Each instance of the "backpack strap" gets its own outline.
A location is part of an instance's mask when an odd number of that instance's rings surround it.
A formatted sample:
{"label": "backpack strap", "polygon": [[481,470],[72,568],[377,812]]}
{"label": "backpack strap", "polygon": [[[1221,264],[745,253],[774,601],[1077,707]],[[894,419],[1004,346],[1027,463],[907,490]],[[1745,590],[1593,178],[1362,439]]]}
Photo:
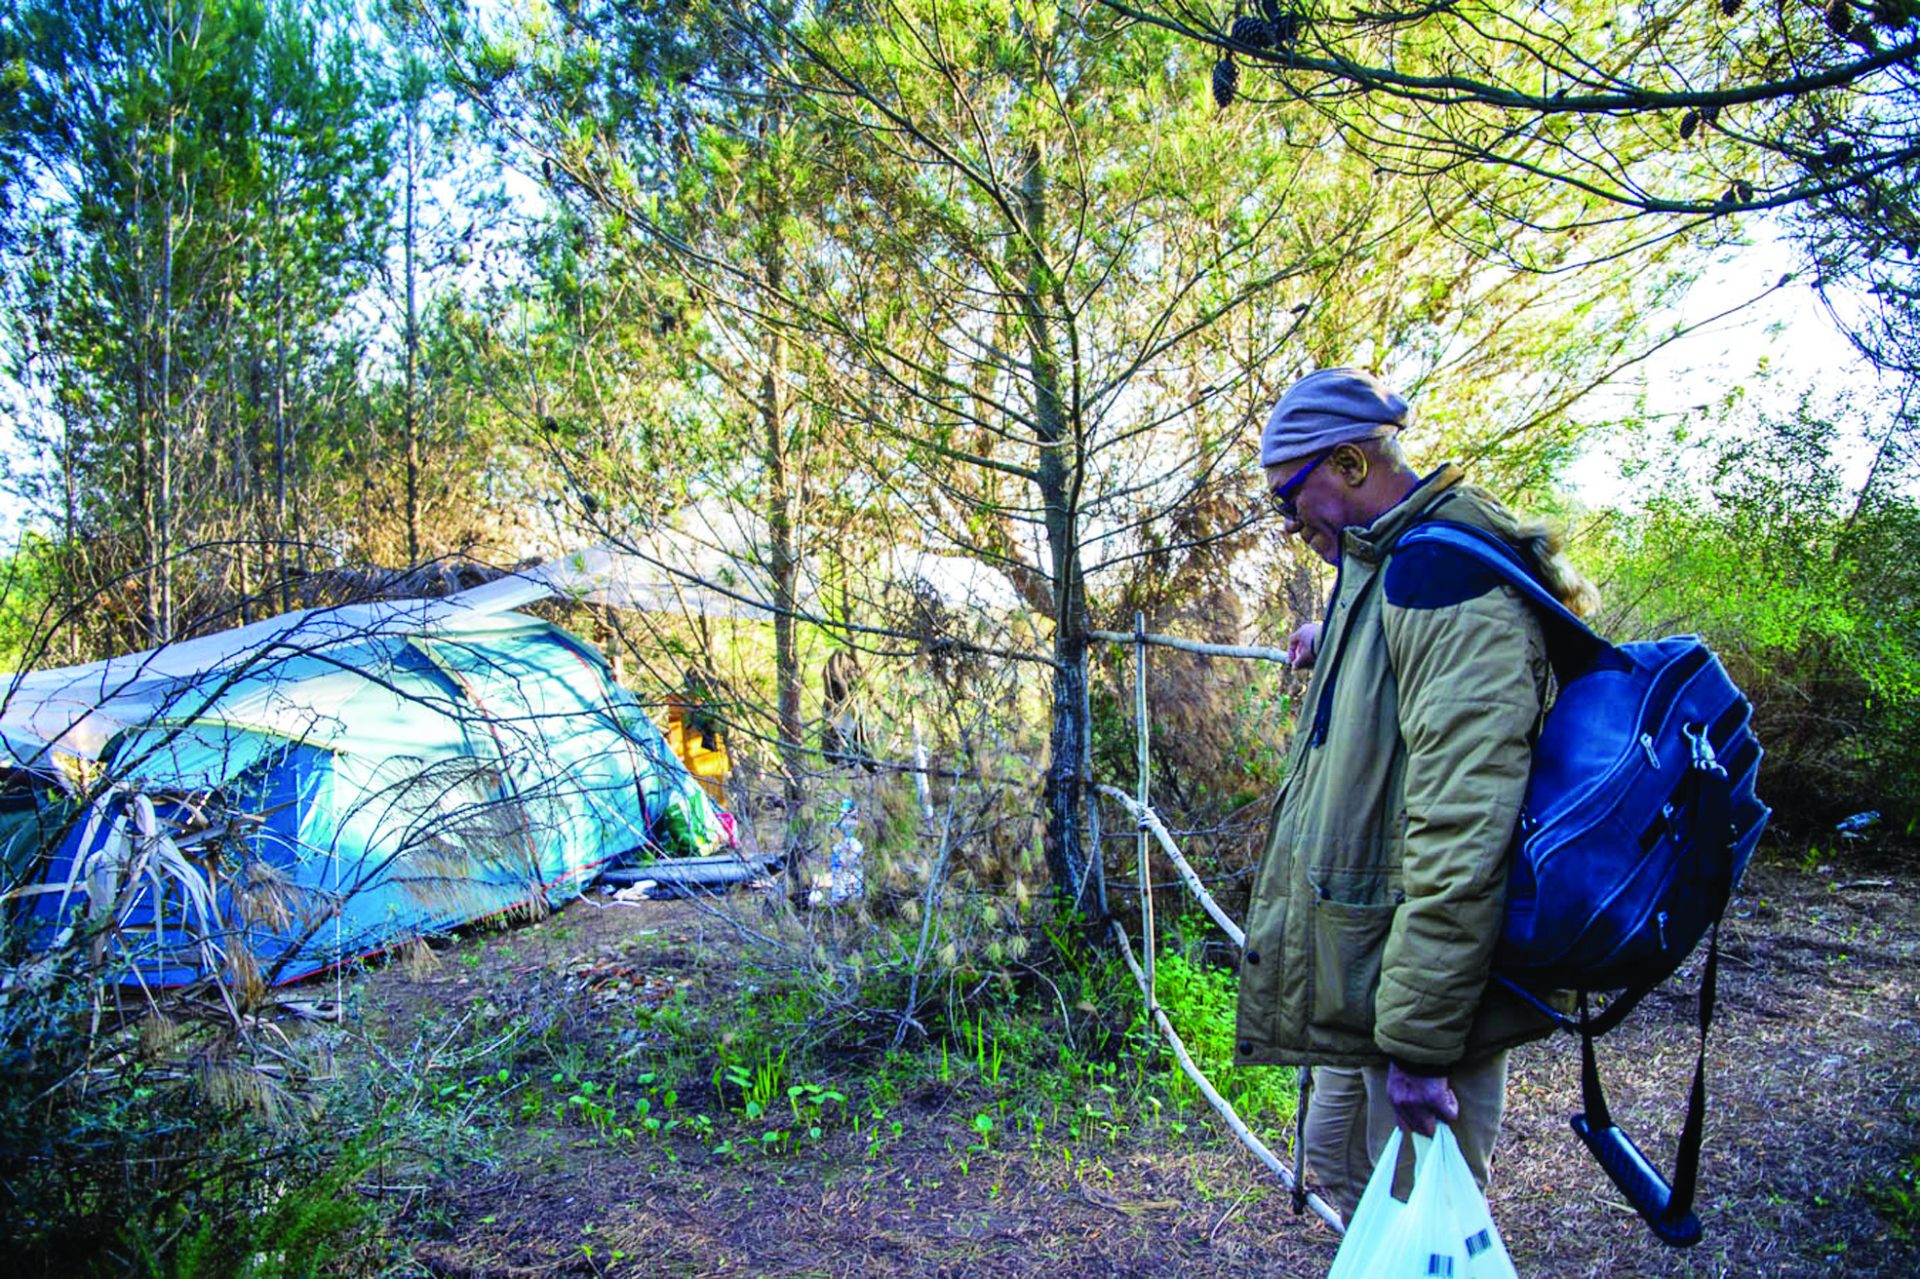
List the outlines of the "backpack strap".
{"label": "backpack strap", "polygon": [[1698,1244],[1703,1230],[1693,1208],[1698,1180],[1706,1103],[1706,1045],[1717,998],[1718,922],[1731,896],[1732,781],[1710,752],[1697,747],[1692,773],[1695,783],[1693,802],[1700,807],[1696,828],[1717,846],[1697,853],[1698,864],[1718,869],[1713,882],[1697,885],[1697,890],[1710,895],[1714,918],[1699,990],[1697,1018],[1699,1038],[1695,1070],[1670,1185],[1611,1118],[1599,1080],[1593,1040],[1616,1026],[1659,982],[1642,984],[1616,995],[1597,1016],[1588,1016],[1586,992],[1581,992],[1578,1031],[1582,1040],[1582,1089],[1584,1113],[1573,1117],[1571,1125],[1617,1186],[1663,1242],[1679,1248]]}
{"label": "backpack strap", "polygon": [[1516,550],[1496,535],[1477,526],[1457,521],[1430,519],[1419,523],[1396,543],[1395,550],[1422,543],[1446,546],[1469,556],[1495,572],[1547,614],[1598,641],[1599,637],[1576,615],[1569,610],[1536,579]]}
{"label": "backpack strap", "polygon": [[1713,927],[1699,998],[1699,1050],[1672,1182],[1668,1182],[1612,1119],[1599,1077],[1594,1049],[1595,1023],[1588,1018],[1584,991],[1581,996],[1582,1081],[1583,1113],[1573,1116],[1570,1125],[1622,1193],[1664,1243],[1678,1248],[1697,1245],[1704,1231],[1693,1209],[1704,1133],[1706,1043],[1717,993],[1718,924]]}
{"label": "backpack strap", "polygon": [[1561,603],[1536,577],[1517,551],[1494,533],[1471,524],[1443,519],[1426,519],[1396,541],[1394,551],[1421,544],[1443,546],[1467,556],[1494,573],[1526,598],[1564,639],[1562,643],[1548,647],[1557,674],[1567,678],[1583,669],[1598,653],[1611,651],[1613,646]]}

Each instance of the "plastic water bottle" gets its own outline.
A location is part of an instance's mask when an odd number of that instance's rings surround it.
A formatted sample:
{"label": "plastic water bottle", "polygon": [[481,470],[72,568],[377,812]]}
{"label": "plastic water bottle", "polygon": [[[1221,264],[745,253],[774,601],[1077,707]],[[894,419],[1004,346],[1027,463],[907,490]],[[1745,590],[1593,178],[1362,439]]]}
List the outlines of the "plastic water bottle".
{"label": "plastic water bottle", "polygon": [[1870,810],[1854,814],[1837,823],[1834,829],[1844,835],[1857,835],[1878,822],[1882,816],[1878,810]]}
{"label": "plastic water bottle", "polygon": [[852,798],[842,799],[839,815],[835,822],[836,837],[830,851],[830,902],[836,904],[849,900],[856,900],[864,896],[863,845],[855,833],[858,822],[858,813]]}

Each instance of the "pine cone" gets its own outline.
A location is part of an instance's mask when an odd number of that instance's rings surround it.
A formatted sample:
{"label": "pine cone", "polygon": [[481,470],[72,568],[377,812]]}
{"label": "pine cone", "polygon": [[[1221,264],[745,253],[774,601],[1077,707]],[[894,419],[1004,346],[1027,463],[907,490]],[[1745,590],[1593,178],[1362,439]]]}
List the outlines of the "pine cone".
{"label": "pine cone", "polygon": [[1735,190],[1740,200],[1744,202],[1751,202],[1754,198],[1754,189],[1750,182],[1742,180],[1735,183]]}
{"label": "pine cone", "polygon": [[1721,0],[1720,8],[1724,16],[1731,18],[1737,16],[1742,6],[1743,0]]}
{"label": "pine cone", "polygon": [[1826,21],[1832,33],[1843,38],[1853,28],[1850,0],[1833,0],[1826,13]]}
{"label": "pine cone", "polygon": [[1239,74],[1237,66],[1230,57],[1216,62],[1212,74],[1212,90],[1214,99],[1218,107],[1224,110],[1233,102],[1237,89]]}
{"label": "pine cone", "polygon": [[1721,107],[1717,104],[1710,104],[1700,108],[1700,118],[1702,123],[1709,126],[1717,125]]}
{"label": "pine cone", "polygon": [[1683,114],[1679,126],[1679,135],[1682,140],[1691,140],[1699,124],[1699,116],[1695,111],[1689,110]]}
{"label": "pine cone", "polygon": [[1272,44],[1272,34],[1269,25],[1265,20],[1255,17],[1244,16],[1235,19],[1230,29],[1230,37],[1235,43],[1255,48],[1265,49]]}

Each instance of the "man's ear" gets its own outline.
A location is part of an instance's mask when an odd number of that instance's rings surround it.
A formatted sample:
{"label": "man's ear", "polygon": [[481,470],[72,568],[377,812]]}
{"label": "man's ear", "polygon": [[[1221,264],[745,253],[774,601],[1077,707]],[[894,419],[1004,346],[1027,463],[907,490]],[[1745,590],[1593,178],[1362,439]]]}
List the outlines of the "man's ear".
{"label": "man's ear", "polygon": [[1370,465],[1367,455],[1355,444],[1340,444],[1329,457],[1327,463],[1338,475],[1342,483],[1348,487],[1356,488],[1363,484],[1368,477]]}

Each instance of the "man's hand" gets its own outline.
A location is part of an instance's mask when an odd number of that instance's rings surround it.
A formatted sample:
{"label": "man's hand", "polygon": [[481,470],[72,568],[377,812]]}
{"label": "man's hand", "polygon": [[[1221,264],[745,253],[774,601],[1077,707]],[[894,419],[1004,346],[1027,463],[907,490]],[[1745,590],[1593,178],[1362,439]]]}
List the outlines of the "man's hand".
{"label": "man's hand", "polygon": [[1318,622],[1309,622],[1298,628],[1289,638],[1286,651],[1287,660],[1290,666],[1296,669],[1310,668],[1314,663],[1317,644],[1323,625]]}
{"label": "man's hand", "polygon": [[1422,1136],[1434,1136],[1437,1122],[1453,1123],[1459,1116],[1458,1102],[1445,1076],[1423,1076],[1406,1073],[1397,1062],[1389,1061],[1387,1078],[1388,1096],[1400,1126]]}

